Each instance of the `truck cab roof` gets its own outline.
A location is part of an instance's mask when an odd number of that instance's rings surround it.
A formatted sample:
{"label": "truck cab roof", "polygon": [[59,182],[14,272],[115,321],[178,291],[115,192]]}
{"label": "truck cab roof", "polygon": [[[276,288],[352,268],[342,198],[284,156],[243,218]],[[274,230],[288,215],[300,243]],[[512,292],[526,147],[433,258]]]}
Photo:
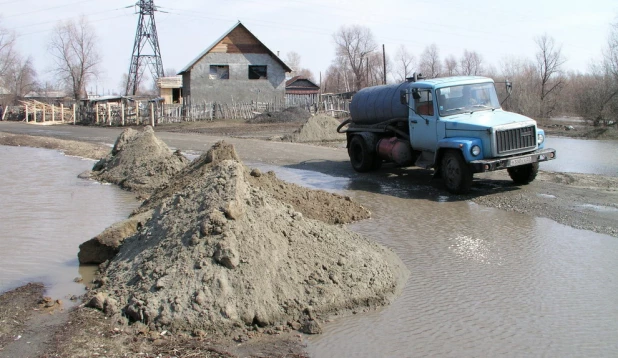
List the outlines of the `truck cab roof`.
{"label": "truck cab roof", "polygon": [[417,88],[430,89],[435,89],[460,85],[467,84],[494,82],[491,78],[479,76],[454,76],[452,77],[446,77],[436,78],[430,79],[420,80],[414,83],[411,87]]}

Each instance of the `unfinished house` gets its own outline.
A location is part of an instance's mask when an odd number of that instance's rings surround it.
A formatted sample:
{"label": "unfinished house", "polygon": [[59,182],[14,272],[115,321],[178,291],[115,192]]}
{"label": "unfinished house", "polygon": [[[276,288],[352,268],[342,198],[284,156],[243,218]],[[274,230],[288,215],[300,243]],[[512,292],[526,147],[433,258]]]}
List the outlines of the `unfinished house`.
{"label": "unfinished house", "polygon": [[231,103],[268,102],[283,101],[285,94],[286,73],[292,71],[288,66],[249,31],[240,21],[200,54],[178,73],[182,76],[182,95],[185,105],[198,105],[206,102]]}

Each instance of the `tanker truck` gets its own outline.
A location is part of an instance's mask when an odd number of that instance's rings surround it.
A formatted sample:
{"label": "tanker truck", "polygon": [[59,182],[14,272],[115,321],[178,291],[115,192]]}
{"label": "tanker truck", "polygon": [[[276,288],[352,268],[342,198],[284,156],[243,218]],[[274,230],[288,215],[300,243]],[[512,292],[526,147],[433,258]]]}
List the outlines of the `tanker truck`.
{"label": "tanker truck", "polygon": [[[401,167],[416,166],[434,170],[434,177],[442,178],[447,190],[455,195],[470,192],[474,173],[479,173],[506,169],[511,179],[518,185],[528,184],[534,180],[537,174],[540,162],[555,159],[556,153],[555,149],[544,148],[545,136],[544,131],[538,128],[535,120],[521,115],[503,110],[497,95],[494,81],[490,78],[475,76],[462,76],[428,79],[415,75],[403,83],[364,88],[354,95],[350,105],[350,118],[341,123],[337,131],[346,134],[348,152],[353,169],[360,173],[377,170],[387,161]],[[507,81],[507,90],[511,87]]]}

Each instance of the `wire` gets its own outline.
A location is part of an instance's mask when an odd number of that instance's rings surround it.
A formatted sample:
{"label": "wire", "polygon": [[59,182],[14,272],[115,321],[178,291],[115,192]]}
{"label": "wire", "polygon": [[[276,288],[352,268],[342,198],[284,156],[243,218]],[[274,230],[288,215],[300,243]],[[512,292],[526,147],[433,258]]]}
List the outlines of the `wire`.
{"label": "wire", "polygon": [[47,8],[39,9],[28,12],[23,13],[4,16],[4,18],[11,18],[11,17],[27,15],[39,12],[46,11],[59,8],[80,4],[82,3],[95,1],[97,0],[84,0],[82,1],[77,2],[56,6]]}

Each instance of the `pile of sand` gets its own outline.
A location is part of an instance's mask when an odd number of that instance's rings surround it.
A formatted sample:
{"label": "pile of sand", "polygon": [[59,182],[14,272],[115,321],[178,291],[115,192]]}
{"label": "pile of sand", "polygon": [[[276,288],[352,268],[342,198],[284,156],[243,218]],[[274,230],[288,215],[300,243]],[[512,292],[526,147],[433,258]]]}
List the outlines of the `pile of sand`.
{"label": "pile of sand", "polygon": [[337,141],[345,141],[346,137],[345,134],[339,133],[336,131],[341,122],[334,118],[326,115],[319,115],[309,118],[300,128],[290,135],[284,137],[282,140],[296,142],[314,142]]}
{"label": "pile of sand", "polygon": [[[166,186],[156,191],[138,212],[153,212],[151,219],[133,236],[125,240],[118,254],[104,269],[101,288],[95,291],[92,305],[103,309],[110,315],[120,312],[131,321],[147,324],[152,329],[190,332],[196,334],[207,332],[226,334],[243,327],[264,326],[287,323],[306,332],[319,332],[318,320],[327,315],[340,313],[347,310],[386,304],[397,293],[407,274],[404,265],[393,252],[342,227],[309,218],[294,207],[279,200],[247,178],[248,169],[238,160],[234,148],[219,142],[207,153],[195,160]],[[264,181],[268,178],[253,170],[253,177]]]}
{"label": "pile of sand", "polygon": [[310,118],[311,114],[308,110],[298,107],[288,107],[282,111],[268,112],[262,113],[251,119],[247,120],[247,122],[252,123],[267,123],[290,122],[303,122]]}
{"label": "pile of sand", "polygon": [[189,160],[178,151],[174,152],[162,141],[155,136],[154,131],[151,126],[146,126],[141,132],[129,128],[124,130],[118,138],[110,154],[95,164],[91,174],[92,178],[101,181],[117,184],[125,189],[136,192],[142,195],[146,195],[167,182],[188,164]]}

